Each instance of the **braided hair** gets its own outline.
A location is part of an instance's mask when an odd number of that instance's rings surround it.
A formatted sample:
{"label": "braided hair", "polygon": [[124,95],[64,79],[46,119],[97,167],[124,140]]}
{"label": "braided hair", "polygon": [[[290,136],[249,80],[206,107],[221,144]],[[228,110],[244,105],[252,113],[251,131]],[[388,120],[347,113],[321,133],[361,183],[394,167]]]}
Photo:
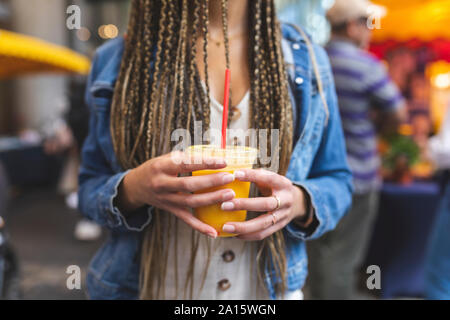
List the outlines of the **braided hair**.
{"label": "braided hair", "polygon": [[[134,168],[148,160],[171,151],[171,143],[167,138],[174,129],[183,128],[193,131],[194,119],[202,119],[204,131],[209,128],[210,116],[210,92],[208,72],[209,2],[214,0],[132,0],[131,13],[122,61],[113,98],[111,112],[111,133],[115,154],[123,169]],[[251,129],[279,129],[279,174],[285,174],[289,164],[293,143],[292,108],[289,97],[287,76],[281,49],[281,30],[275,12],[274,0],[250,0],[249,5],[249,48]],[[172,228],[177,229],[177,220],[155,208],[153,223],[148,227],[143,239],[141,261],[141,298],[158,298],[164,295],[164,280],[166,275],[168,250],[172,242],[177,246],[177,232],[167,232]],[[281,282],[274,286],[281,295],[285,290],[286,259],[283,235],[281,231],[260,242],[257,257],[260,280],[269,266],[274,266]],[[192,298],[194,262],[200,235],[192,232],[192,256],[185,285],[185,294],[189,291]],[[222,4],[222,15],[227,68],[230,64],[228,32],[228,0],[221,0]],[[205,89],[204,91],[196,64],[196,56],[202,54],[204,65]],[[196,42],[201,36],[203,40],[203,52],[197,52]],[[175,281],[178,287],[177,272]],[[170,234],[176,234],[172,240]],[[272,139],[268,139],[269,146]]]}

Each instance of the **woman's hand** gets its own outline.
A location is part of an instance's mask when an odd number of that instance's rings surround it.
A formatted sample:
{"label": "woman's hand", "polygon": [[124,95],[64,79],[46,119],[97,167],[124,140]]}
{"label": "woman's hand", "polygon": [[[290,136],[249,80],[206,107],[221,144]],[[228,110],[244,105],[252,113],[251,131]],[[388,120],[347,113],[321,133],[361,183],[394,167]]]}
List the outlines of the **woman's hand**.
{"label": "woman's hand", "polygon": [[294,219],[304,217],[306,213],[305,204],[305,198],[303,193],[299,187],[293,185],[291,181],[285,177],[267,170],[261,169],[248,169],[237,171],[234,174],[236,179],[255,183],[264,197],[252,198],[238,198],[222,203],[222,210],[229,211],[246,210],[260,212],[268,212],[251,220],[244,222],[230,222],[225,224],[223,228],[223,232],[238,234],[239,239],[250,240],[261,240],[271,235],[277,231],[283,228]]}
{"label": "woman's hand", "polygon": [[195,195],[191,192],[225,185],[233,181],[234,175],[224,172],[201,176],[178,177],[179,175],[199,170],[209,169],[213,170],[225,168],[226,164],[223,159],[213,158],[193,158],[181,152],[174,152],[150,160],[129,172],[125,177],[119,189],[119,195],[117,200],[118,206],[123,212],[129,212],[147,205],[153,206],[170,212],[198,231],[214,238],[218,235],[214,228],[200,221],[191,213],[190,208],[194,208],[206,206],[232,200],[235,196],[234,190],[228,189],[221,190],[214,192]]}

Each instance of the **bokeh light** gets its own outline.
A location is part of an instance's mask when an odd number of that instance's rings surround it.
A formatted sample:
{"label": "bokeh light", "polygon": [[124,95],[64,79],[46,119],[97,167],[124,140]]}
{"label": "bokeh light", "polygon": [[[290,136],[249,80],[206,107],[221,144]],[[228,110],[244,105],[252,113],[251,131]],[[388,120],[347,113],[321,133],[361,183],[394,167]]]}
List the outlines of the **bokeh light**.
{"label": "bokeh light", "polygon": [[78,30],[77,30],[76,34],[77,38],[81,41],[88,41],[91,37],[91,33],[88,28],[83,27]]}
{"label": "bokeh light", "polygon": [[103,25],[99,27],[98,32],[99,36],[104,39],[112,39],[117,37],[119,33],[118,27],[112,24],[107,24],[109,25]]}

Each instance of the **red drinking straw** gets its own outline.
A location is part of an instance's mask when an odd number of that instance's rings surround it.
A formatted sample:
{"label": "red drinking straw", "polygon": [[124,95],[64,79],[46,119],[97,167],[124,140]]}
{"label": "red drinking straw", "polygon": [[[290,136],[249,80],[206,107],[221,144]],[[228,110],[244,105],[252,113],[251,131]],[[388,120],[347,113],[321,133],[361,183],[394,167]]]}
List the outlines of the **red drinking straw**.
{"label": "red drinking straw", "polygon": [[229,103],[230,80],[231,74],[230,69],[226,69],[225,74],[225,83],[224,96],[223,107],[222,128],[222,140],[221,144],[222,150],[226,148],[227,126],[228,117]]}

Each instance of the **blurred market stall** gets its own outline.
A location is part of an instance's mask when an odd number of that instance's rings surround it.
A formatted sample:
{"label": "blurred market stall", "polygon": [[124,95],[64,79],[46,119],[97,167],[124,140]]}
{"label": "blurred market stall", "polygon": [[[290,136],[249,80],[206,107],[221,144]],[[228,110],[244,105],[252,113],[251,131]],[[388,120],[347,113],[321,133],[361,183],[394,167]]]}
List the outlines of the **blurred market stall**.
{"label": "blurred market stall", "polygon": [[382,28],[374,31],[373,40],[377,43],[390,40],[403,41],[408,41],[412,39],[418,39],[426,42],[435,40],[440,38],[450,40],[450,30],[448,26],[450,22],[450,0],[373,0],[373,2],[384,6],[388,9],[388,13],[382,20]]}
{"label": "blurred market stall", "polygon": [[[378,4],[384,6],[387,10],[387,14],[379,20],[379,27],[374,29],[371,51],[386,62],[391,76],[407,99],[410,118],[409,123],[403,126],[400,134],[411,138],[419,148],[419,155],[409,156],[409,165],[412,177],[429,178],[433,173],[433,169],[427,158],[426,151],[429,136],[437,132],[441,124],[450,101],[450,30],[447,26],[450,22],[450,0],[373,0]],[[392,141],[384,141],[381,148],[389,153],[387,145],[392,145]]]}
{"label": "blurred market stall", "polygon": [[413,94],[414,86],[419,87],[420,75],[422,74],[430,86],[429,98],[430,108],[430,115],[434,131],[438,129],[442,122],[447,105],[450,101],[448,91],[450,87],[450,28],[450,0],[374,0],[388,9],[388,14],[381,21],[381,28],[374,30],[371,51],[388,62],[393,78],[397,80],[399,86],[409,94]]}
{"label": "blurred market stall", "polygon": [[[52,44],[36,38],[0,29],[0,80],[26,75],[48,73],[60,73],[88,75],[91,60],[84,56],[64,47]],[[19,185],[36,184],[56,179],[60,166],[60,160],[45,154],[42,144],[42,138],[37,136],[37,133],[31,135],[27,133],[16,137],[0,137],[0,160],[6,168],[10,183]]]}
{"label": "blurred market stall", "polygon": [[90,62],[88,58],[73,51],[63,47],[48,43],[39,39],[4,30],[0,30],[0,79],[15,76],[32,73],[53,72],[57,72],[87,74],[90,66]]}

